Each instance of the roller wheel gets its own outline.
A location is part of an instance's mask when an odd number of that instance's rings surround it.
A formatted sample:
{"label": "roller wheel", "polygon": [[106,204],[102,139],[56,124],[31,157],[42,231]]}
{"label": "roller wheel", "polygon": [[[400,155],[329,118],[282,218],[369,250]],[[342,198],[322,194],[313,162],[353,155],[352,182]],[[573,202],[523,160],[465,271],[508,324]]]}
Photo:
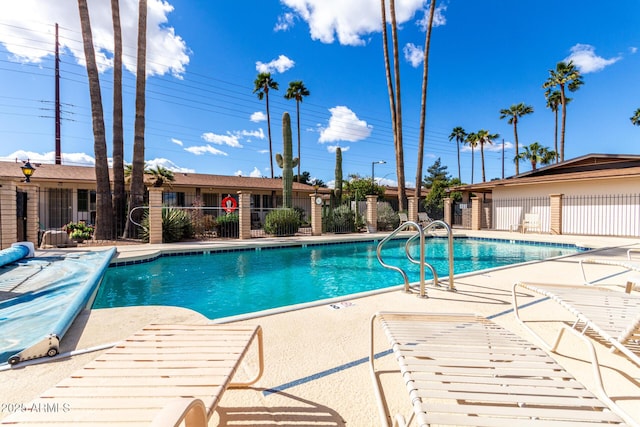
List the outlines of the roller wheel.
{"label": "roller wheel", "polygon": [[8,361],[8,362],[10,365],[14,365],[18,363],[20,361],[20,357],[16,356],[12,356]]}
{"label": "roller wheel", "polygon": [[50,348],[47,353],[47,356],[52,357],[58,354],[58,350],[55,348]]}

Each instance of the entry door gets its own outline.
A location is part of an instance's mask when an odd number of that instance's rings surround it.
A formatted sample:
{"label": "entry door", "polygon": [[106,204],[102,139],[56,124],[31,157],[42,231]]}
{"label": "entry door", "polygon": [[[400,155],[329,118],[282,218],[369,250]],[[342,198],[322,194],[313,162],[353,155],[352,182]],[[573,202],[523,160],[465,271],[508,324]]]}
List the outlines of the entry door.
{"label": "entry door", "polygon": [[16,195],[17,197],[16,202],[17,230],[17,241],[27,241],[27,192],[17,191]]}

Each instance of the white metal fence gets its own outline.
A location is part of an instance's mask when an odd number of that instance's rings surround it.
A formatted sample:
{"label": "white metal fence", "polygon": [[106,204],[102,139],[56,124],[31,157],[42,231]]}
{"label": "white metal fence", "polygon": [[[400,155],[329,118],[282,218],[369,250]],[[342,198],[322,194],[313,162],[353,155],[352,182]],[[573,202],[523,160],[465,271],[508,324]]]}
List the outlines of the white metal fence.
{"label": "white metal fence", "polygon": [[563,234],[590,235],[615,236],[640,236],[640,194],[613,194],[609,195],[563,196],[562,225]]}
{"label": "white metal fence", "polygon": [[545,233],[550,231],[550,197],[535,197],[533,198],[520,198],[498,199],[493,199],[493,228],[497,230],[512,230],[522,223],[525,214],[532,213],[538,214],[540,219],[541,232]]}

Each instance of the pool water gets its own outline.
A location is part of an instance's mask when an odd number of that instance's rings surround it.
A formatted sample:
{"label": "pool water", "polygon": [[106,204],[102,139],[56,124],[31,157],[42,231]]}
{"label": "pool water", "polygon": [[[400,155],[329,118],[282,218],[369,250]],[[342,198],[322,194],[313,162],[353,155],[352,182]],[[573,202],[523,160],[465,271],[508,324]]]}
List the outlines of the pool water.
{"label": "pool water", "polygon": [[[197,311],[211,319],[242,314],[400,285],[404,282],[400,274],[382,267],[376,257],[377,241],[315,245],[268,249],[222,252],[199,255],[166,256],[147,263],[108,268],[93,306],[97,308],[148,305],[180,306]],[[457,274],[576,253],[577,247],[567,247],[455,238],[454,243],[454,269]],[[419,281],[419,267],[410,263],[404,253],[405,240],[389,241],[382,253],[383,260],[388,264],[399,266],[406,270],[411,282]],[[436,270],[440,277],[448,277],[447,238],[427,239],[425,258]],[[432,278],[429,269],[425,269],[425,278]],[[418,259],[417,247],[413,247],[413,257]]]}

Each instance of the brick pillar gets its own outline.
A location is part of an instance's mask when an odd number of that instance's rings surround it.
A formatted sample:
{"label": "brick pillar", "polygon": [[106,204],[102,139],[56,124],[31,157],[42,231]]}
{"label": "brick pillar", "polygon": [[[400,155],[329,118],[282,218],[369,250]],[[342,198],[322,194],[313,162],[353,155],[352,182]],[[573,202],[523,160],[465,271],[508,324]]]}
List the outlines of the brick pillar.
{"label": "brick pillar", "polygon": [[551,234],[562,234],[562,200],[563,194],[550,194],[550,228]]}
{"label": "brick pillar", "polygon": [[368,232],[372,233],[377,232],[377,203],[378,195],[366,195],[367,204],[366,219]]}
{"label": "brick pillar", "polygon": [[443,199],[444,205],[444,222],[450,226],[451,228],[452,226],[452,199],[450,198],[445,198]]}
{"label": "brick pillar", "polygon": [[9,181],[1,181],[0,186],[0,249],[4,249],[10,247],[12,243],[16,242],[17,238],[16,200],[16,183]]}
{"label": "brick pillar", "polygon": [[39,202],[38,198],[39,194],[39,184],[24,183],[20,187],[21,190],[27,192],[27,240],[33,243],[34,247],[38,247],[38,233],[40,228],[39,221]]}
{"label": "brick pillar", "polygon": [[411,221],[418,222],[418,205],[419,201],[417,197],[413,196],[415,197],[409,197],[408,200],[408,220]]}
{"label": "brick pillar", "polygon": [[[320,236],[322,233],[322,211],[324,202],[321,196],[317,194],[311,194],[311,218],[312,236]],[[318,198],[322,203],[317,203]]]}
{"label": "brick pillar", "polygon": [[160,187],[148,187],[149,197],[149,244],[159,244],[163,243],[162,216],[162,201],[163,189]]}
{"label": "brick pillar", "polygon": [[478,197],[472,197],[471,200],[472,205],[471,207],[472,213],[471,211],[472,216],[471,221],[471,230],[480,230],[482,222],[482,200]]}
{"label": "brick pillar", "polygon": [[238,201],[239,223],[239,239],[251,239],[251,193],[249,192],[238,191]]}

